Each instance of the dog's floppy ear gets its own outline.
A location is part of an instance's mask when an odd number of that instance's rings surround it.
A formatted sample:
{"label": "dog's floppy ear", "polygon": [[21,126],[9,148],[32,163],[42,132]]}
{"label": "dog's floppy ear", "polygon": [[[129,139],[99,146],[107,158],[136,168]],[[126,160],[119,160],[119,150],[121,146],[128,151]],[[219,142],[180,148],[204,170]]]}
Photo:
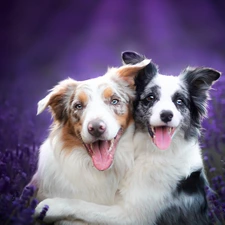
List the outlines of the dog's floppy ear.
{"label": "dog's floppy ear", "polygon": [[138,63],[144,60],[145,58],[146,57],[136,52],[132,51],[124,51],[126,52],[122,52],[121,56],[123,64],[133,64],[133,65]]}
{"label": "dog's floppy ear", "polygon": [[209,90],[212,84],[217,80],[218,80],[221,74],[220,72],[211,68],[203,67],[195,67],[197,68],[191,67],[187,67],[181,74],[180,76],[190,85],[194,87],[200,89]]}
{"label": "dog's floppy ear", "polygon": [[[139,83],[143,85],[142,86],[147,84],[158,72],[158,66],[156,65],[151,61],[149,64],[144,67],[145,69],[139,73],[138,72],[138,76],[135,77],[135,83],[138,89],[139,85],[140,87]],[[146,60],[146,58],[145,56],[133,51],[126,51],[121,53],[123,54],[121,55],[123,63],[126,64],[134,65]]]}
{"label": "dog's floppy ear", "polygon": [[38,102],[38,106],[37,115],[38,115],[42,112],[43,112],[49,105],[52,112],[54,118],[59,121],[65,120],[67,119],[67,115],[66,111],[68,102],[72,92],[76,89],[77,83],[78,82],[70,78],[62,81],[52,89],[51,89],[49,94],[44,98]]}
{"label": "dog's floppy ear", "polygon": [[145,59],[140,62],[134,65],[130,65],[132,64],[121,66],[121,67],[117,69],[117,73],[121,79],[122,79],[128,83],[130,87],[134,87],[134,80],[136,76],[139,72],[141,70],[147,66],[150,62],[152,60],[148,59]]}
{"label": "dog's floppy ear", "polygon": [[187,67],[179,76],[187,85],[190,94],[190,98],[195,107],[192,110],[195,117],[194,119],[200,119],[200,118],[205,116],[206,114],[206,110],[207,100],[209,97],[209,93],[208,93],[212,85],[215,81],[219,79],[221,73],[211,68],[201,67],[194,68],[190,67]]}

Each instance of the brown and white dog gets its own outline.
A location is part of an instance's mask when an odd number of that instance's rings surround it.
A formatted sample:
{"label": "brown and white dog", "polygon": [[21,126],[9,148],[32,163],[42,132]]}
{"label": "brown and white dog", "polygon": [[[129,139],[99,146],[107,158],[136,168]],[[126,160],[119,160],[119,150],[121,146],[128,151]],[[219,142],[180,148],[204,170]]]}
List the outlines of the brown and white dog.
{"label": "brown and white dog", "polygon": [[[115,200],[117,191],[121,180],[125,174],[133,165],[134,158],[132,141],[134,130],[134,124],[132,116],[132,101],[134,97],[134,76],[151,61],[147,59],[136,65],[125,65],[118,68],[110,68],[105,75],[97,78],[83,81],[76,81],[72,79],[66,79],[53,88],[47,96],[38,103],[38,110],[37,114],[39,114],[49,106],[54,120],[51,131],[48,137],[41,146],[40,150],[38,168],[30,184],[36,185],[38,189],[37,194],[37,199],[41,201],[47,198],[53,198],[58,197],[71,199],[76,198],[100,204],[109,205],[113,204]],[[65,220],[57,223],[60,224],[68,224]],[[77,224],[80,222],[73,222]]]}

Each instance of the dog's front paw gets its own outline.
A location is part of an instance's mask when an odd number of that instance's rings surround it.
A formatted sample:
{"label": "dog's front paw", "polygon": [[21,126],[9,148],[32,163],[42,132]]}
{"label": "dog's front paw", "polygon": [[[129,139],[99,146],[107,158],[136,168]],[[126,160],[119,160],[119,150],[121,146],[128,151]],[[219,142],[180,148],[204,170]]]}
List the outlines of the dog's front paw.
{"label": "dog's front paw", "polygon": [[50,199],[46,199],[40,202],[35,209],[34,217],[39,220],[43,220],[44,222],[49,223],[54,222],[60,220],[67,219],[68,216],[67,213],[66,209],[68,205],[69,204],[65,202],[65,200],[58,198],[48,198]]}

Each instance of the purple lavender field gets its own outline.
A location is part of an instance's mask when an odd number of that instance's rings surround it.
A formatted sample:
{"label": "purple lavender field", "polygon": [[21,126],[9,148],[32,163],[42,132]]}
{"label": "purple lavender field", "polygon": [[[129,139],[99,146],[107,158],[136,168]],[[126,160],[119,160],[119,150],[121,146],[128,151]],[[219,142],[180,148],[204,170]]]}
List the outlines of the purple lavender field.
{"label": "purple lavender field", "polygon": [[[188,65],[195,66],[208,66],[225,73],[225,1],[221,0],[178,1],[136,0],[113,1],[109,0],[101,1],[75,1],[69,0],[39,1],[20,0],[1,2],[0,13],[1,34],[0,39],[0,67],[1,71],[0,90],[0,225],[33,225],[32,215],[37,202],[32,197],[35,190],[29,187],[22,192],[24,187],[29,181],[36,169],[38,156],[38,148],[48,133],[48,127],[51,123],[50,115],[46,112],[36,117],[36,103],[45,96],[48,90],[59,81],[68,77],[80,80],[103,75],[108,66],[117,66],[121,65],[120,55],[122,51],[131,50],[142,53],[159,65],[162,73],[167,74],[177,74]],[[208,118],[204,120],[203,125],[204,129],[201,141],[207,174],[213,191],[206,187],[210,204],[210,217],[213,224],[225,224],[225,90],[225,75],[223,75],[211,91]]]}

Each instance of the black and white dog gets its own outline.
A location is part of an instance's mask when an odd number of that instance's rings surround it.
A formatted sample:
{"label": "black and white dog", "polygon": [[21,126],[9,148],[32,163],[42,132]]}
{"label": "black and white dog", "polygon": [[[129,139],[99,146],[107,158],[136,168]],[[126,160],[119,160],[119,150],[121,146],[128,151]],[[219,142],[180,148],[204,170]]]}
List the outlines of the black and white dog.
{"label": "black and white dog", "polygon": [[[79,200],[71,199],[62,199],[58,198],[45,200],[39,204],[36,210],[36,216],[45,204],[50,206],[45,219],[47,221],[53,221],[57,219],[65,219],[69,221],[73,221],[77,219],[82,220],[90,224],[103,224],[118,225],[122,224],[141,225],[205,225],[210,224],[207,217],[207,203],[205,191],[207,180],[205,176],[200,146],[198,141],[201,131],[201,121],[206,115],[207,100],[209,96],[208,92],[212,85],[220,76],[219,72],[209,68],[187,68],[178,76],[168,76],[159,74],[156,64],[151,63],[141,71],[136,78],[136,99],[134,102],[134,117],[136,125],[136,130],[133,141],[135,147],[134,164],[133,168],[128,171],[120,186],[114,205],[110,206],[105,206]],[[146,57],[134,52],[123,52],[122,57],[125,64],[135,64],[141,62]]]}

